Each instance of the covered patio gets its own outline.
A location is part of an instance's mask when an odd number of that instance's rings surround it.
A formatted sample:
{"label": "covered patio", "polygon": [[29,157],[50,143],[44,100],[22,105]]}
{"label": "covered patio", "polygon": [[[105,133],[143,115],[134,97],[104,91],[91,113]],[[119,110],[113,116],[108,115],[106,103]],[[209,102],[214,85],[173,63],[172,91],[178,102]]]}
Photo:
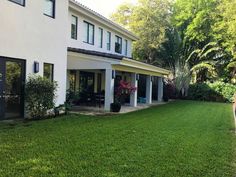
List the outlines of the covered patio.
{"label": "covered patio", "polygon": [[161,68],[127,58],[123,58],[122,56],[112,55],[100,56],[92,54],[83,53],[80,51],[73,50],[68,52],[68,63],[67,70],[68,68],[67,81],[67,89],[73,90],[76,92],[80,92],[81,97],[78,104],[75,107],[76,110],[81,110],[85,108],[90,111],[95,110],[103,112],[110,112],[110,104],[114,102],[115,89],[120,80],[128,81],[133,86],[137,88],[126,100],[121,110],[125,112],[125,108],[133,109],[135,110],[146,105],[150,105],[162,102],[163,96],[163,78],[170,73],[169,71]]}

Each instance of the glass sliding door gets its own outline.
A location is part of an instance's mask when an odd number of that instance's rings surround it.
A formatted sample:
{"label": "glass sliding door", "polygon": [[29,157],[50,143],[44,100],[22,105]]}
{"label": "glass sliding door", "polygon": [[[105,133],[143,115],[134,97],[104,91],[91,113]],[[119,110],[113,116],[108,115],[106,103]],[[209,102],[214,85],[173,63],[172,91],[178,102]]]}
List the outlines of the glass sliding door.
{"label": "glass sliding door", "polygon": [[80,71],[80,91],[83,91],[81,92],[85,91],[90,93],[94,93],[94,73]]}
{"label": "glass sliding door", "polygon": [[81,103],[85,103],[89,101],[87,100],[93,100],[94,98],[94,86],[95,82],[94,77],[95,79],[95,74],[90,72],[88,72],[80,71],[80,101]]}
{"label": "glass sliding door", "polygon": [[0,82],[0,87],[1,87],[0,91],[1,99],[0,103],[1,105],[1,118],[5,119],[18,118],[23,116],[24,108],[24,91],[25,71],[25,63],[23,60],[19,60],[4,58],[0,58],[1,62],[0,61],[1,65],[0,71],[2,78]]}

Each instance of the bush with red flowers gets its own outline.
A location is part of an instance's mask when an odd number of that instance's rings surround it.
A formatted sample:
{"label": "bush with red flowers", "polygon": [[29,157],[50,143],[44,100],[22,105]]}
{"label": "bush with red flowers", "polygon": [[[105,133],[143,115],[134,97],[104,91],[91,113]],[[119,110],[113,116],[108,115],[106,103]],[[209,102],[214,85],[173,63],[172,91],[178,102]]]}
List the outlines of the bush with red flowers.
{"label": "bush with red flowers", "polygon": [[125,98],[126,98],[136,91],[137,89],[137,88],[131,85],[131,83],[121,80],[119,84],[119,85],[115,91],[115,102],[111,104],[111,111],[114,112],[119,112],[121,108],[121,104],[124,102]]}

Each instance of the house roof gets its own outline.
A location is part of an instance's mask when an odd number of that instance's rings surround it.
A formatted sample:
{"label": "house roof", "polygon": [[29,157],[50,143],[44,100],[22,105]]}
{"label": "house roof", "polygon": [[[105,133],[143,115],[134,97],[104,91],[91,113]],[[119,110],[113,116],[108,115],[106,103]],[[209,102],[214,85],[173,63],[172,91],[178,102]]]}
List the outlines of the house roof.
{"label": "house roof", "polygon": [[121,60],[125,57],[121,55],[119,55],[113,54],[101,52],[88,50],[84,49],[76,48],[68,47],[68,51],[71,52],[86,54],[94,56],[98,56],[103,57],[114,59]]}
{"label": "house roof", "polygon": [[79,12],[97,21],[110,28],[111,28],[116,31],[126,36],[135,41],[139,39],[137,36],[128,30],[114,22],[107,18],[95,11],[82,4],[75,0],[69,0],[70,4],[70,7],[75,9],[78,8],[81,10]]}

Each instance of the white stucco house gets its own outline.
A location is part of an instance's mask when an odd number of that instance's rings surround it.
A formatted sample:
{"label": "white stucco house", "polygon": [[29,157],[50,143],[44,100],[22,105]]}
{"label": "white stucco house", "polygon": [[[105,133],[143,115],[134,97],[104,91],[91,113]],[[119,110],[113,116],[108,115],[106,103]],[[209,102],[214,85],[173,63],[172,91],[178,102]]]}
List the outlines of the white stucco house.
{"label": "white stucco house", "polygon": [[73,0],[43,0],[39,1],[25,0],[1,0],[0,3],[0,76],[0,119],[6,119],[24,116],[24,83],[29,74],[38,74],[58,82],[59,87],[57,95],[57,105],[65,103],[66,90],[82,91],[84,90],[88,93],[104,93],[104,110],[110,111],[110,105],[114,100],[114,90],[117,81],[122,80],[129,81],[138,88],[130,97],[128,102],[132,106],[137,106],[139,94],[150,104],[153,99],[161,101],[163,93],[163,77],[169,74],[169,71],[161,68],[140,62],[132,59],[132,42],[139,39],[135,35],[113,22],[94,11]]}

